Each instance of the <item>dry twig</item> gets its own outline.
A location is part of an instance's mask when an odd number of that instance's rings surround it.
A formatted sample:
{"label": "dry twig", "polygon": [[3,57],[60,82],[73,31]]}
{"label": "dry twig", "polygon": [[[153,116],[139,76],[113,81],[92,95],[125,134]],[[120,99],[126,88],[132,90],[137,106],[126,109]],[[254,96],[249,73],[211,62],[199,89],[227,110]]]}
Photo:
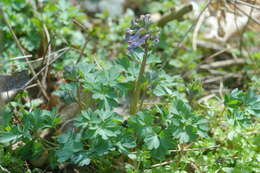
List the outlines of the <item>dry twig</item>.
{"label": "dry twig", "polygon": [[217,52],[205,58],[206,59],[211,59],[221,54],[230,50],[230,48],[226,48],[221,50],[220,50]]}
{"label": "dry twig", "polygon": [[229,73],[224,76],[211,77],[213,76],[208,77],[208,79],[204,80],[203,83],[205,84],[217,82],[223,81],[229,78],[240,78],[243,76],[240,74],[233,73]]}
{"label": "dry twig", "polygon": [[201,98],[198,100],[198,104],[202,104],[200,103],[205,102],[210,99],[216,96],[216,94],[211,94],[206,96],[205,96]]}
{"label": "dry twig", "polygon": [[[175,150],[169,150],[169,152],[179,152],[194,151],[209,150],[211,150],[215,149],[219,147],[219,145],[215,145],[217,146],[213,146],[202,148],[185,149]],[[174,160],[169,160],[171,161],[166,161],[161,163],[155,164],[151,166],[153,168],[163,166],[170,164],[174,162]]]}
{"label": "dry twig", "polygon": [[7,170],[7,169],[0,165],[1,172],[2,171],[7,173],[11,173],[11,172]]}
{"label": "dry twig", "polygon": [[[259,25],[260,25],[260,21],[259,20],[255,18],[251,15],[247,13],[243,10],[234,4],[234,7],[240,12],[244,15],[246,16],[254,22]],[[249,12],[252,13],[252,10]],[[231,3],[233,4],[232,1]]]}
{"label": "dry twig", "polygon": [[227,66],[238,65],[245,64],[246,61],[243,59],[234,59],[230,60],[227,60],[219,61],[208,64],[203,64],[199,66],[199,69],[206,69],[206,70],[214,68],[227,67]]}
{"label": "dry twig", "polygon": [[260,6],[259,5],[255,5],[239,0],[229,0],[229,2],[233,3],[237,3],[248,6],[249,7],[254,8],[260,10]]}
{"label": "dry twig", "polygon": [[45,33],[48,45],[47,46],[47,55],[48,55],[46,58],[46,53],[44,53],[44,55],[43,59],[47,58],[46,59],[46,63],[45,61],[46,68],[45,72],[42,78],[42,83],[45,84],[45,89],[47,86],[47,78],[49,71],[48,65],[50,61],[51,55],[50,57],[51,53],[51,41],[49,32],[45,24],[43,24],[43,28]]}
{"label": "dry twig", "polygon": [[174,162],[174,160],[169,160],[171,161],[167,161],[160,163],[152,165],[151,168],[153,168],[167,165]]}
{"label": "dry twig", "polygon": [[68,51],[70,48],[64,48],[60,50],[64,50],[63,51],[61,54],[54,58],[52,59],[54,60],[50,61],[50,63],[45,66],[36,74],[26,83],[24,88],[25,88],[29,85],[30,85],[32,81],[36,79],[47,67],[48,66],[55,62],[55,61]]}
{"label": "dry twig", "polygon": [[169,150],[169,152],[179,152],[194,151],[208,150],[212,150],[219,147],[219,145],[215,145],[217,146],[213,146],[202,148],[190,148],[178,150]]}
{"label": "dry twig", "polygon": [[26,55],[24,56],[20,56],[12,58],[5,60],[0,60],[0,63],[5,63],[6,62],[19,60],[27,58],[31,58],[33,56],[31,55]]}

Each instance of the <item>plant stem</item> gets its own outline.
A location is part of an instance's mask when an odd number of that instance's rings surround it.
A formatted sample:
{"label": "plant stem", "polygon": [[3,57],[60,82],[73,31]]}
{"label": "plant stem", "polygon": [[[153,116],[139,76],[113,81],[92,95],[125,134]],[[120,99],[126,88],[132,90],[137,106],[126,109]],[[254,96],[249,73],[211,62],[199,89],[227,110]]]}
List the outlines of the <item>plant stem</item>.
{"label": "plant stem", "polygon": [[135,114],[139,111],[138,108],[138,103],[140,99],[141,88],[143,76],[145,72],[145,68],[147,60],[148,54],[148,44],[146,40],[145,45],[144,55],[143,57],[141,66],[137,80],[136,79],[134,88],[133,92],[133,95],[130,106],[130,114]]}

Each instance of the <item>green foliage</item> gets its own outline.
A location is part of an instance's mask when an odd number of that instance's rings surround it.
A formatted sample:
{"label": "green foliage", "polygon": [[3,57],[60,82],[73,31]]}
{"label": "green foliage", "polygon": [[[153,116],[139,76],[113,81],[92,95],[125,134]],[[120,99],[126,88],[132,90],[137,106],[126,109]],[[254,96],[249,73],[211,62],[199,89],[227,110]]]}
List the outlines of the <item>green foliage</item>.
{"label": "green foliage", "polygon": [[173,129],[173,136],[174,136],[179,139],[180,142],[191,142],[195,140],[198,136],[198,135],[206,137],[208,129],[207,124],[207,120],[201,116],[194,114],[191,109],[187,104],[180,100],[176,100],[178,101],[174,102],[170,109],[171,116],[172,122],[175,127]]}
{"label": "green foliage", "polygon": [[[112,171],[125,172],[259,172],[260,155],[259,136],[260,99],[259,90],[260,83],[258,73],[247,74],[250,81],[245,81],[241,87],[225,93],[223,98],[221,89],[219,94],[208,95],[207,86],[200,81],[209,72],[200,72],[197,68],[203,61],[201,57],[209,53],[202,49],[193,50],[189,41],[176,50],[176,46],[184,37],[191,24],[191,20],[173,21],[162,27],[159,36],[160,40],[158,44],[154,43],[158,29],[154,24],[141,23],[145,30],[139,30],[140,25],[131,27],[129,43],[139,43],[129,48],[124,39],[125,33],[134,16],[134,11],[130,10],[118,18],[109,18],[105,12],[91,17],[83,13],[69,2],[64,0],[44,0],[41,7],[36,10],[33,5],[22,0],[2,0],[0,3],[13,29],[26,52],[38,58],[42,56],[49,43],[54,51],[64,47],[70,47],[70,51],[63,55],[61,59],[50,66],[51,74],[58,78],[59,88],[51,93],[58,96],[62,104],[50,108],[42,103],[41,99],[27,100],[31,96],[25,91],[17,95],[14,101],[10,102],[1,110],[0,121],[0,165],[12,172],[41,172],[46,169],[54,172],[60,171],[64,165],[88,172],[93,169],[97,172],[107,172]],[[0,49],[4,60],[20,55],[7,26],[0,19]],[[181,5],[180,1],[150,1],[149,5],[140,10],[151,12],[166,12],[173,5]],[[63,121],[61,113],[63,106],[76,103],[81,109],[74,118]],[[29,68],[21,61],[12,61],[1,64],[1,71],[8,72]],[[246,72],[249,68],[257,71],[259,64],[259,52],[254,52],[242,70]],[[245,44],[253,45],[257,42],[253,38],[255,33],[245,33]],[[135,111],[131,112],[133,97],[138,89],[140,91],[135,104]],[[51,38],[50,43],[46,42],[44,26],[48,29]],[[75,20],[87,25],[84,31],[74,24]],[[41,137],[44,131],[53,132],[51,136]],[[35,161],[41,160],[45,165],[38,166]],[[86,39],[88,42],[86,48],[81,50]],[[228,70],[236,72],[236,67]],[[203,95],[208,97],[201,102]],[[144,36],[149,33],[149,40]]]}
{"label": "green foliage", "polygon": [[255,118],[251,117],[253,116],[260,117],[260,96],[255,94],[251,89],[246,92],[239,91],[238,89],[234,89],[230,94],[225,96],[225,103],[227,111],[227,114],[231,124],[234,125],[234,124],[245,125]]}

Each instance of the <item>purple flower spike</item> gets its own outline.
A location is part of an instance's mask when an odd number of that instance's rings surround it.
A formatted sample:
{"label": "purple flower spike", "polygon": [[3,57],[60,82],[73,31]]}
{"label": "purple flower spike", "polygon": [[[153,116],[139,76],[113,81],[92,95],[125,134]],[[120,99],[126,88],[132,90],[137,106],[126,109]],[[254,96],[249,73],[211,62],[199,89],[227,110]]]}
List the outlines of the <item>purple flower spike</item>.
{"label": "purple flower spike", "polygon": [[[130,51],[134,49],[142,46],[148,40],[150,40],[155,42],[158,40],[155,40],[154,36],[153,36],[155,32],[152,26],[151,19],[150,21],[151,16],[148,14],[144,15],[141,15],[140,18],[133,20],[132,20],[130,28],[126,30],[125,39],[128,44],[128,50]],[[148,44],[151,42],[147,43]]]}
{"label": "purple flower spike", "polygon": [[127,42],[129,43],[128,50],[130,51],[142,45],[150,36],[149,34],[142,35],[142,36],[137,33],[132,37],[132,39]]}

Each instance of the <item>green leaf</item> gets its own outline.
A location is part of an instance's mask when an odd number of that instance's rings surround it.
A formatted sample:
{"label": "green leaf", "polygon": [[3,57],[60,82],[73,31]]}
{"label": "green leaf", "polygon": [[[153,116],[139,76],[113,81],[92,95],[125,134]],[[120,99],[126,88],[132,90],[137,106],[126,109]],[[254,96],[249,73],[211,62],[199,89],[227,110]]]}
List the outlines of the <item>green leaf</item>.
{"label": "green leaf", "polygon": [[119,137],[119,142],[116,143],[117,148],[118,146],[119,151],[126,154],[129,153],[128,150],[128,149],[136,147],[136,142],[134,138],[128,134],[121,134],[123,135]]}
{"label": "green leaf", "polygon": [[169,117],[173,117],[171,121],[171,125],[170,126],[172,130],[172,136],[173,136],[178,139],[181,143],[185,143],[193,141],[200,135],[200,136],[205,137],[207,136],[207,133],[206,133],[208,129],[207,124],[207,120],[203,117],[199,115],[194,114],[192,111],[191,107],[186,103],[181,100],[177,100],[173,102],[171,108],[170,106],[170,111],[173,115]]}
{"label": "green leaf", "polygon": [[189,142],[189,137],[186,131],[180,129],[176,129],[174,133],[173,131],[173,136],[179,139],[181,143],[184,143]]}
{"label": "green leaf", "polygon": [[56,153],[57,158],[58,156],[58,161],[60,162],[64,162],[71,158],[74,154],[78,152],[83,150],[83,145],[80,140],[80,138],[73,134],[72,131],[69,131],[69,132],[62,134],[58,137],[58,141],[60,142],[60,148]]}
{"label": "green leaf", "polygon": [[82,152],[80,153],[79,153],[72,157],[72,161],[80,166],[86,166],[90,164],[91,160],[89,157],[89,156],[88,152]]}
{"label": "green leaf", "polygon": [[73,152],[67,148],[64,148],[66,147],[59,149],[56,153],[57,158],[58,156],[58,162],[62,162],[60,163],[67,161],[73,154]]}
{"label": "green leaf", "polygon": [[159,147],[160,143],[160,141],[157,135],[153,135],[155,136],[150,136],[145,138],[144,140],[146,144],[147,145],[149,150],[156,149]]}
{"label": "green leaf", "polygon": [[156,87],[153,91],[153,93],[157,96],[162,96],[166,94],[166,92],[165,92],[163,87],[160,85],[156,86]]}
{"label": "green leaf", "polygon": [[152,157],[156,158],[157,159],[164,159],[167,154],[169,153],[168,151],[176,146],[176,141],[172,138],[170,133],[171,133],[169,129],[165,129],[164,131],[160,132],[160,134],[158,135],[160,142],[160,144],[158,148],[157,149],[153,149],[151,153]]}
{"label": "green leaf", "polygon": [[20,134],[16,134],[12,132],[1,132],[0,135],[0,143],[5,144],[9,144],[10,142],[14,142],[18,140],[18,139],[22,137],[22,135]]}
{"label": "green leaf", "polygon": [[134,50],[130,52],[131,56],[135,58],[135,60],[140,61],[142,61],[144,54],[144,50],[140,48],[138,48],[134,49]]}
{"label": "green leaf", "polygon": [[227,93],[225,96],[224,104],[230,107],[235,107],[240,104],[241,104],[242,100],[242,97],[243,93],[237,89],[233,89],[229,96]]}
{"label": "green leaf", "polygon": [[255,94],[252,90],[249,90],[246,94],[244,98],[245,105],[246,107],[246,111],[250,114],[255,115],[259,117],[260,117],[260,95]]}
{"label": "green leaf", "polygon": [[91,153],[93,154],[91,155],[96,155],[101,156],[107,154],[111,149],[112,151],[112,147],[109,142],[109,141],[102,140],[101,138],[96,138],[91,145],[91,147],[89,151]]}
{"label": "green leaf", "polygon": [[6,108],[2,110],[0,107],[0,126],[6,127],[4,126],[6,126],[11,122],[12,118],[12,113],[10,109]]}

